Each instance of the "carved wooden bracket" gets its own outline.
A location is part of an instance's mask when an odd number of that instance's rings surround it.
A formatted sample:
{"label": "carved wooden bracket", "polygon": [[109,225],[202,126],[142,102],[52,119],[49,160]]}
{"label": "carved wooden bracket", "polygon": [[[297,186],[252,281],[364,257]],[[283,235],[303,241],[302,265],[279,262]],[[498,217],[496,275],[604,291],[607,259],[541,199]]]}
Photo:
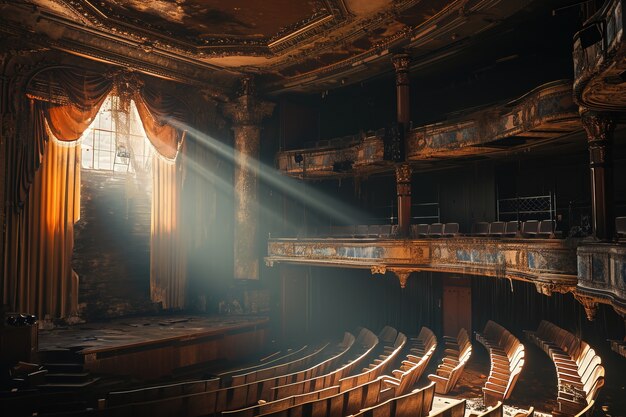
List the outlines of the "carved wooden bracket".
{"label": "carved wooden bracket", "polygon": [[555,292],[559,293],[564,294],[573,290],[573,288],[568,286],[551,283],[535,282],[536,290],[540,293],[547,296],[551,296]]}
{"label": "carved wooden bracket", "polygon": [[581,295],[574,293],[574,297],[582,304],[585,310],[588,321],[593,321],[596,316],[598,308],[598,301],[591,297]]}
{"label": "carved wooden bracket", "polygon": [[412,272],[416,272],[414,270],[400,269],[391,269],[391,273],[392,271],[397,277],[400,283],[400,288],[405,288],[409,277]]}

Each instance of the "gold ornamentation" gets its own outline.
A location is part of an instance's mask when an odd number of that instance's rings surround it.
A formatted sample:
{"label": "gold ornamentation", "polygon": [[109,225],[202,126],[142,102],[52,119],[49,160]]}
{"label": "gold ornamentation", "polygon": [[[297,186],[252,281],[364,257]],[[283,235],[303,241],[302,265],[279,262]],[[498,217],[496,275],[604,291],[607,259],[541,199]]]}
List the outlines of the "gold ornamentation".
{"label": "gold ornamentation", "polygon": [[370,268],[371,273],[372,275],[377,274],[385,275],[383,274],[385,274],[387,270],[386,265],[382,265],[378,264],[380,265],[372,265]]}
{"label": "gold ornamentation", "polygon": [[[581,120],[584,128],[587,134],[587,138],[591,148],[595,142],[605,142],[611,139],[616,124],[615,122],[615,118],[612,114],[608,113],[595,112],[591,111],[587,111],[581,114]],[[597,146],[601,146],[599,143]]]}
{"label": "gold ornamentation", "polygon": [[396,275],[399,281],[400,285],[400,287],[404,289],[406,286],[406,284],[410,275],[413,271],[407,270],[396,270],[392,269],[391,271]]}
{"label": "gold ornamentation", "polygon": [[399,183],[411,183],[412,169],[409,163],[402,163],[404,164],[400,164],[396,165],[396,182]]}
{"label": "gold ornamentation", "polygon": [[594,298],[574,293],[575,299],[579,301],[583,306],[585,310],[588,321],[594,321],[597,313],[598,307],[598,302]]}

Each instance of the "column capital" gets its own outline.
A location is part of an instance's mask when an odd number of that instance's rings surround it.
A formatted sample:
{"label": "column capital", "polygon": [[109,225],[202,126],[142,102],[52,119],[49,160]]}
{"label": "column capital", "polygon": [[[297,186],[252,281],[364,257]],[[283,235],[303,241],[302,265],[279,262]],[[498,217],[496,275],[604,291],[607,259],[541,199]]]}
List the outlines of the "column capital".
{"label": "column capital", "polygon": [[587,136],[588,142],[600,142],[610,140],[616,125],[616,117],[611,113],[603,112],[587,111],[581,110],[581,121],[586,132]]}
{"label": "column capital", "polygon": [[406,163],[399,164],[395,166],[396,183],[410,183],[412,174],[412,168],[410,164]]}
{"label": "column capital", "polygon": [[405,53],[399,53],[392,56],[392,62],[394,66],[396,72],[405,72],[409,70],[409,66],[411,61],[411,56]]}
{"label": "column capital", "polygon": [[244,78],[241,83],[241,94],[235,99],[225,104],[223,108],[223,114],[232,121],[235,127],[244,126],[259,125],[263,119],[271,115],[276,103],[260,100],[254,93],[253,81],[249,78]]}

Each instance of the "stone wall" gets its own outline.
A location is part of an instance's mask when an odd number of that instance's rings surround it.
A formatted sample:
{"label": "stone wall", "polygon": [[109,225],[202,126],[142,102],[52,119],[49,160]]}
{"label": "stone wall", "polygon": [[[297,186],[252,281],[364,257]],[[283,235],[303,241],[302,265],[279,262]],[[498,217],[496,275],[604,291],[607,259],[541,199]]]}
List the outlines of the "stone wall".
{"label": "stone wall", "polygon": [[149,301],[150,269],[150,232],[151,194],[149,188],[150,181],[140,182],[131,175],[102,171],[91,171],[83,170],[81,184],[81,217],[75,226],[75,240],[73,262],[73,267],[79,276],[79,304],[82,318],[92,320],[152,312],[156,307]]}

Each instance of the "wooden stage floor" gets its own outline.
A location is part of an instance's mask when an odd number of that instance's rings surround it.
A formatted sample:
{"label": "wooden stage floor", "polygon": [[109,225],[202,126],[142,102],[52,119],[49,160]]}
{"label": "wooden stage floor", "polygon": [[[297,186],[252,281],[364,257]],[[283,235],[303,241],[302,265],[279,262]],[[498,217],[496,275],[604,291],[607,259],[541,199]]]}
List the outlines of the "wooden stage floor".
{"label": "wooden stage floor", "polygon": [[269,329],[269,318],[264,316],[234,316],[160,315],[148,317],[136,317],[112,320],[104,322],[93,322],[72,326],[39,331],[38,340],[40,358],[57,356],[62,357],[62,352],[70,352],[77,355],[83,361],[85,370],[105,374],[127,375],[148,379],[158,378],[170,374],[175,370],[218,360],[240,360],[262,350],[267,340]]}

